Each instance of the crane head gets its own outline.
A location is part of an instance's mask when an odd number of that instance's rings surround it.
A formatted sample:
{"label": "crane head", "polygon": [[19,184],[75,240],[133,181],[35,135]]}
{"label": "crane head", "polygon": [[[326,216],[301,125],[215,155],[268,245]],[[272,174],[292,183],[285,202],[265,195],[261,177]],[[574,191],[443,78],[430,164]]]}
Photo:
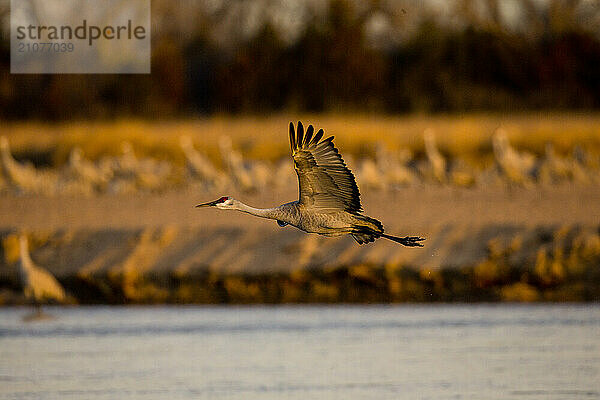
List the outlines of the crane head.
{"label": "crane head", "polygon": [[228,196],[224,196],[214,201],[209,202],[196,205],[196,208],[203,207],[214,207],[222,209],[231,209],[234,203],[234,199]]}

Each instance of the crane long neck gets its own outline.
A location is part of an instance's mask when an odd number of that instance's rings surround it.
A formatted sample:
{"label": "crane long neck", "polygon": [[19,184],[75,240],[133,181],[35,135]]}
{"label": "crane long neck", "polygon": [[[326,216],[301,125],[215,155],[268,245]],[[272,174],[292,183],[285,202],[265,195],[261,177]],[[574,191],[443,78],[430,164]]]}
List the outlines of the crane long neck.
{"label": "crane long neck", "polygon": [[264,209],[251,207],[241,202],[237,202],[235,209],[239,211],[245,212],[259,217],[273,219],[277,219],[276,213],[277,209],[273,208],[268,208]]}
{"label": "crane long neck", "polygon": [[20,240],[20,253],[21,261],[20,265],[25,269],[29,270],[32,264],[32,261],[29,254],[27,239],[25,237],[21,237]]}

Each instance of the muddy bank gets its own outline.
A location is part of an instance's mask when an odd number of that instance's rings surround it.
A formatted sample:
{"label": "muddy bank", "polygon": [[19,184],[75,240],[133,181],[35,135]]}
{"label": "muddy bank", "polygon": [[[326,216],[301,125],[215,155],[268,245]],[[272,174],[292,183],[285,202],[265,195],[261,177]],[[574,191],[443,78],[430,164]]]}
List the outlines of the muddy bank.
{"label": "muddy bank", "polygon": [[[509,225],[494,225],[473,231],[457,226],[443,226],[431,240],[432,246],[421,249],[408,249],[383,241],[369,247],[358,247],[350,238],[330,239],[294,232],[281,234],[269,228],[246,229],[222,228],[148,228],[144,229],[68,230],[31,234],[32,257],[37,264],[44,266],[56,276],[77,303],[243,303],[461,301],[600,301],[600,226],[540,226],[532,228]],[[10,247],[17,241],[12,233],[2,232],[4,264],[0,268],[1,303],[7,304],[24,303],[16,279],[15,251]]]}
{"label": "muddy bank", "polygon": [[[475,231],[460,225],[446,225],[435,230],[428,247],[421,249],[407,249],[390,242],[381,241],[367,247],[358,247],[351,238],[323,238],[294,231],[282,234],[271,228],[240,229],[231,227],[209,228],[81,229],[31,233],[33,261],[51,271],[65,287],[73,303],[110,304],[153,303],[263,303],[453,301],[600,301],[600,226],[540,226],[490,225]],[[0,234],[3,244],[0,280],[0,304],[20,304],[25,302],[16,279],[18,258],[16,234],[6,231]]]}
{"label": "muddy bank", "polygon": [[[26,230],[30,236],[32,260],[53,273],[77,303],[239,303],[451,301],[600,301],[600,192],[597,188],[570,186],[546,190],[481,191],[465,189],[431,188],[364,197],[363,204],[368,214],[381,219],[389,232],[401,235],[418,234],[427,237],[424,248],[407,248],[382,240],[360,247],[350,237],[328,238],[305,234],[291,227],[279,228],[275,222],[226,211],[193,209],[194,203],[209,199],[206,194],[174,193],[160,196],[78,198],[0,197],[0,237],[2,244],[0,259],[0,302],[6,304],[23,303],[16,277],[18,257],[15,232]],[[237,197],[257,206],[271,206],[296,196],[291,190],[282,196],[270,194]]]}

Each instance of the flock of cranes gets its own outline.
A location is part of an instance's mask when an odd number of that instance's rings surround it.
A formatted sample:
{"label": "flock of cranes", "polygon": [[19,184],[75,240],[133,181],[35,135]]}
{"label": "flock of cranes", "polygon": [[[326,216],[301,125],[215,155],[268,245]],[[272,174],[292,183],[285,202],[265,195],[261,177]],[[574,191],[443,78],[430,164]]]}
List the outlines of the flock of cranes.
{"label": "flock of cranes", "polygon": [[58,170],[35,168],[32,164],[19,162],[12,155],[7,138],[3,136],[0,139],[0,192],[52,195],[61,194],[79,194],[88,195],[105,192],[119,193],[143,190],[159,190],[173,170],[170,163],[149,158],[139,158],[135,155],[132,145],[127,142],[122,143],[121,155],[114,157],[106,156],[98,162],[92,162],[86,159],[81,148],[77,147],[72,149],[67,164]]}
{"label": "flock of cranes", "polygon": [[[170,190],[179,185],[190,185],[205,191],[228,190],[235,189],[239,192],[251,192],[269,188],[289,187],[295,181],[286,158],[277,163],[247,160],[233,145],[229,137],[221,137],[219,143],[221,166],[216,166],[208,157],[195,147],[190,136],[181,136],[180,145],[186,161],[185,171],[166,161],[137,156],[132,145],[127,142],[122,143],[121,154],[117,156],[106,156],[95,162],[86,159],[81,148],[73,148],[66,165],[56,169],[36,168],[30,164],[16,161],[12,155],[7,137],[0,137],[0,193],[22,193],[52,195],[63,194],[129,193],[139,191],[153,192]],[[500,127],[492,137],[494,165],[485,169],[478,169],[459,159],[449,159],[438,149],[434,132],[430,129],[425,130],[423,137],[425,154],[423,158],[414,158],[408,149],[392,152],[380,143],[376,146],[374,158],[355,160],[346,155],[347,163],[354,167],[358,183],[371,190],[386,190],[413,185],[434,184],[465,186],[500,184],[522,185],[547,184],[562,182],[588,183],[600,181],[599,162],[580,147],[574,148],[571,158],[558,155],[551,144],[547,144],[544,157],[537,157],[533,154],[515,149],[509,142],[506,132]]]}

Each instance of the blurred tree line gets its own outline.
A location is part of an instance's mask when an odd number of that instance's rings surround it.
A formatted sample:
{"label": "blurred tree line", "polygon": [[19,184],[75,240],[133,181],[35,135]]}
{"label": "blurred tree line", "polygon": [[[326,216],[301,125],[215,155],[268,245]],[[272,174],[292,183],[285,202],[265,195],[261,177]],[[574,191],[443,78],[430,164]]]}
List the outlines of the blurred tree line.
{"label": "blurred tree line", "polygon": [[451,1],[361,0],[292,0],[182,1],[152,0],[152,75],[10,75],[9,21],[6,1],[0,9],[3,27],[0,54],[0,117],[7,119],[29,119],[110,118],[119,116],[166,117],[219,113],[263,113],[285,111],[335,112],[372,111],[393,113],[552,109],[571,110],[596,110],[600,108],[600,3],[595,0],[455,0]]}

